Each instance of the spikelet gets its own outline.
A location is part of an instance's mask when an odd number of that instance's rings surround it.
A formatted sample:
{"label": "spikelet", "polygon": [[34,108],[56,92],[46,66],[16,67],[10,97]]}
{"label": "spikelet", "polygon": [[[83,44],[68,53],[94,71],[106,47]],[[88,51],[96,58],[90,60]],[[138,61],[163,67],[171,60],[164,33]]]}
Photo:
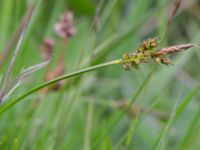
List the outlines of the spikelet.
{"label": "spikelet", "polygon": [[186,50],[193,47],[198,47],[194,44],[179,44],[181,45],[177,45],[164,48],[161,49],[155,53],[156,56],[163,55],[165,55],[179,52],[185,50]]}

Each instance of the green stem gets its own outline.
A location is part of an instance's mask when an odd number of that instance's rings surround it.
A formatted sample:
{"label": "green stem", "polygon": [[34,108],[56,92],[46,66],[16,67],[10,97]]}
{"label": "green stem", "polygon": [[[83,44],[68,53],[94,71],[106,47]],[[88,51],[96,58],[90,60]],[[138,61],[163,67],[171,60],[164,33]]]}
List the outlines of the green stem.
{"label": "green stem", "polygon": [[81,74],[95,70],[109,66],[117,64],[120,64],[121,62],[121,60],[115,60],[111,61],[97,65],[93,66],[83,69],[67,74],[54,79],[46,82],[26,92],[17,98],[8,103],[4,105],[0,108],[0,114],[1,114],[14,105],[33,93],[37,92],[38,91],[43,88],[48,86],[59,81],[70,78],[76,76],[81,75]]}

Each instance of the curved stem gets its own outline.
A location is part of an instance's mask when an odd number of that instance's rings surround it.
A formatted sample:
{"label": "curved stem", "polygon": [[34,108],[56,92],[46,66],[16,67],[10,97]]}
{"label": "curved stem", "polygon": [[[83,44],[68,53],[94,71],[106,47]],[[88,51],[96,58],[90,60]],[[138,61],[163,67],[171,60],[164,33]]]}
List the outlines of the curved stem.
{"label": "curved stem", "polygon": [[0,114],[1,114],[14,105],[19,102],[26,97],[38,91],[43,88],[48,86],[59,81],[70,78],[76,76],[80,75],[84,73],[88,72],[102,68],[116,64],[120,64],[121,62],[121,60],[114,60],[112,61],[111,61],[97,65],[93,66],[83,69],[67,74],[54,79],[46,82],[26,92],[17,98],[6,104],[0,108]]}

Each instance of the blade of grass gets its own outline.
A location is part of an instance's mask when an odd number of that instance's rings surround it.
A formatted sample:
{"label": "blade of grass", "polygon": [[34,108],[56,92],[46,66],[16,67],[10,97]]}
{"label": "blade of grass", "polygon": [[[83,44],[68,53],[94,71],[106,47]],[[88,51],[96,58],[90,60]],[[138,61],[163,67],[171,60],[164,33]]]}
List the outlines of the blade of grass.
{"label": "blade of grass", "polygon": [[4,63],[5,63],[5,61],[9,55],[11,51],[14,46],[15,43],[17,42],[18,38],[22,32],[22,31],[24,27],[25,22],[27,21],[27,17],[33,13],[33,7],[29,7],[27,10],[27,12],[25,16],[22,20],[16,31],[11,38],[9,42],[6,46],[4,50],[3,49],[3,53],[1,57],[0,64],[0,68],[2,68]]}
{"label": "blade of grass", "polygon": [[12,19],[10,18],[14,18],[12,16],[13,5],[14,7],[13,2],[14,1],[10,1],[5,0],[1,1],[1,8],[0,23],[1,21],[0,26],[0,49],[2,50],[5,44],[7,39],[8,39],[9,28],[12,23]]}
{"label": "blade of grass", "polygon": [[177,103],[175,103],[173,111],[169,120],[167,124],[163,130],[162,131],[159,137],[157,143],[156,141],[156,145],[155,149],[157,150],[161,150],[166,149],[166,144],[167,140],[166,138],[168,137],[166,137],[168,133],[170,127],[174,121],[175,117],[175,113],[178,103],[178,101],[175,102]]}
{"label": "blade of grass", "polygon": [[33,93],[34,93],[43,88],[59,81],[73,77],[87,72],[95,70],[109,66],[114,65],[119,63],[119,60],[115,60],[113,61],[112,61],[98,65],[89,67],[84,69],[80,70],[64,75],[52,80],[46,82],[28,91],[17,98],[13,100],[10,101],[12,102],[7,103],[0,108],[0,114],[1,114],[14,105],[25,98],[26,97],[32,94]]}
{"label": "blade of grass", "polygon": [[[131,99],[130,98],[130,102],[126,108],[115,118],[113,120],[110,124],[109,129],[109,131],[113,132],[115,128],[113,127],[117,126],[117,125],[124,115],[124,114],[128,113],[128,112],[130,109],[132,105],[136,100],[140,94],[141,94],[143,90],[149,82],[150,79],[153,71],[152,69],[150,72],[146,77],[135,93],[133,95]],[[97,143],[95,143],[95,145],[100,142],[101,142],[102,138],[101,140],[97,141]],[[127,135],[125,135],[121,138],[124,138],[125,139]]]}
{"label": "blade of grass", "polygon": [[193,118],[190,124],[190,126],[185,130],[187,130],[186,133],[182,138],[179,144],[178,145],[178,149],[187,149],[191,146],[188,145],[189,143],[190,142],[194,143],[192,142],[194,141],[190,141],[192,138],[193,134],[197,133],[196,132],[196,128],[195,127],[199,122],[200,114],[200,110],[199,108],[196,114]]}
{"label": "blade of grass", "polygon": [[139,114],[134,118],[132,119],[135,119],[135,124],[134,122],[133,127],[130,126],[129,130],[123,135],[117,143],[118,143],[115,147],[115,149],[118,149],[121,143],[125,141],[126,139],[126,145],[127,149],[131,149],[129,147],[131,143],[131,141],[129,141],[133,138],[134,132],[135,130],[136,132],[136,129],[142,121],[144,118],[149,112],[149,110],[150,110],[158,103],[159,99],[157,100],[156,100],[147,108],[143,114]]}
{"label": "blade of grass", "polygon": [[94,114],[93,110],[94,112],[93,104],[92,100],[90,100],[88,106],[89,104],[88,109],[86,123],[85,129],[84,142],[83,146],[84,148],[82,149],[87,150],[91,149],[90,148],[91,139],[90,141],[91,134],[92,124],[93,112]]}
{"label": "blade of grass", "polygon": [[132,136],[136,128],[136,126],[138,123],[139,119],[139,115],[136,116],[136,117],[132,119],[130,124],[129,127],[128,131],[121,137],[119,141],[116,142],[116,144],[113,149],[115,150],[119,149],[122,143],[125,142],[124,146],[125,145],[126,146],[127,150],[130,145],[132,138]]}
{"label": "blade of grass", "polygon": [[[101,127],[102,126],[100,130],[100,132],[101,130],[100,135],[102,139],[101,144],[100,146],[101,150],[112,150],[113,149],[112,146],[111,141],[109,137],[109,136],[108,132],[109,134],[107,127],[105,119],[104,121],[103,119],[102,123]],[[95,149],[95,147],[92,147],[92,149]]]}
{"label": "blade of grass", "polygon": [[197,87],[192,90],[182,102],[178,107],[176,111],[176,117],[180,116],[180,115],[186,107],[188,104],[194,97],[195,96],[199,93],[200,88],[200,84],[198,85],[197,86]]}
{"label": "blade of grass", "polygon": [[112,0],[108,1],[108,2],[103,12],[103,13],[100,18],[101,22],[100,23],[99,32],[97,38],[98,36],[97,43],[99,43],[101,36],[102,38],[102,33],[104,33],[103,30],[104,30],[106,25],[109,21],[108,20],[112,14],[112,13],[114,10],[117,4],[117,2],[120,0]]}
{"label": "blade of grass", "polygon": [[[156,142],[154,149],[158,150],[162,150],[166,149],[168,140],[167,134],[169,136],[170,127],[171,127],[176,118],[176,113],[178,106],[179,97],[180,97],[183,90],[182,90],[178,96],[177,100],[175,102],[173,110],[169,119],[166,125],[161,132],[159,136],[157,141]],[[184,89],[184,86],[183,87]]]}
{"label": "blade of grass", "polygon": [[15,50],[9,66],[7,73],[2,86],[2,91],[5,92],[8,90],[9,89],[7,89],[10,77],[15,63],[16,59],[21,47],[23,41],[27,31],[28,25],[31,19],[33,12],[34,11],[29,11],[29,13],[26,18],[24,23],[22,31],[20,36]]}

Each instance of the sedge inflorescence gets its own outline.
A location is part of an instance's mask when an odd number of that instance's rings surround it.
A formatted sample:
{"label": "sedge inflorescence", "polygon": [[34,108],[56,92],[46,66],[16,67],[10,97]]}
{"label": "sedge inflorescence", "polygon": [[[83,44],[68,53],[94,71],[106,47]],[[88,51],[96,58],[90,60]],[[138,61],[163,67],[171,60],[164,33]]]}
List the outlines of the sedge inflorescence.
{"label": "sedge inflorescence", "polygon": [[168,54],[170,54],[182,51],[196,46],[197,45],[191,44],[181,44],[173,46],[171,46],[163,48],[158,48],[158,42],[159,44],[158,38],[151,38],[144,41],[143,42],[139,47],[136,52],[124,53],[120,62],[125,70],[131,70],[131,68],[138,68],[141,63],[144,63],[151,59],[158,63],[160,63],[166,65],[173,64],[168,56]]}

